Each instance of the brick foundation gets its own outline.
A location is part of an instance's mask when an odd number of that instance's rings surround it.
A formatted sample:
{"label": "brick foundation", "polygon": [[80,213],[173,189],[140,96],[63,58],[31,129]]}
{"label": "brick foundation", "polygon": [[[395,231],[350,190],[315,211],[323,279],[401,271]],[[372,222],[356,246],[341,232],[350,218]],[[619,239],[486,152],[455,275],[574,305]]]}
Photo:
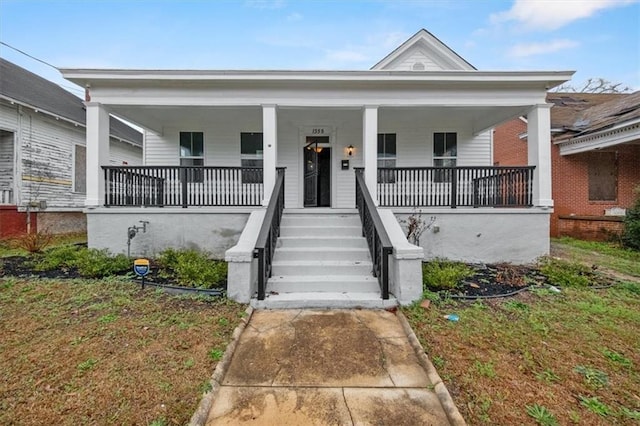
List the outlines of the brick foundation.
{"label": "brick foundation", "polygon": [[624,218],[619,216],[568,216],[560,215],[557,222],[558,236],[566,236],[584,240],[597,241],[609,241],[619,239],[624,230]]}

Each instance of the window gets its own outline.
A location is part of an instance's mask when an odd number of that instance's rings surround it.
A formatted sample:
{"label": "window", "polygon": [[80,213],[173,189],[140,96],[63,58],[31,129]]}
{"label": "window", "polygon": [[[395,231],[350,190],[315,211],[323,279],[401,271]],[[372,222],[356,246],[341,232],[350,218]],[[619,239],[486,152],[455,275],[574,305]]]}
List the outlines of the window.
{"label": "window", "polygon": [[[436,132],[434,135],[434,142],[433,163],[434,167],[456,167],[457,163],[457,133],[451,132]],[[447,182],[451,181],[451,170],[437,170],[434,174],[434,182]]]}
{"label": "window", "polygon": [[592,152],[588,154],[588,169],[589,201],[615,201],[617,197],[617,154],[614,152]]}
{"label": "window", "polygon": [[[204,143],[203,132],[180,132],[180,166],[204,166]],[[203,171],[201,170],[187,169],[187,180],[190,182],[203,182]]]}
{"label": "window", "polygon": [[[263,165],[263,133],[241,133],[241,167],[254,167],[262,169]],[[242,179],[243,183],[262,183],[262,170],[242,170]]]}
{"label": "window", "polygon": [[75,145],[74,162],[74,192],[81,193],[86,193],[86,147],[81,145]]}
{"label": "window", "polygon": [[[396,168],[396,134],[389,133],[387,134],[378,134],[377,151],[377,168]],[[395,175],[393,170],[378,170],[378,183],[395,183]]]}

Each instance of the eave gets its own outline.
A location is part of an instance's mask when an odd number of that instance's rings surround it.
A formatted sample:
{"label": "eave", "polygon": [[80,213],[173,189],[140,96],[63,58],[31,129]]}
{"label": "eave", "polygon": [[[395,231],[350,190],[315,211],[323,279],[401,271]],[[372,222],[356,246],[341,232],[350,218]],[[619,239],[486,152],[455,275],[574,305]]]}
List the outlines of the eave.
{"label": "eave", "polygon": [[634,120],[619,124],[591,133],[576,136],[567,140],[556,142],[560,149],[560,155],[568,155],[597,150],[636,141],[640,141],[640,118]]}

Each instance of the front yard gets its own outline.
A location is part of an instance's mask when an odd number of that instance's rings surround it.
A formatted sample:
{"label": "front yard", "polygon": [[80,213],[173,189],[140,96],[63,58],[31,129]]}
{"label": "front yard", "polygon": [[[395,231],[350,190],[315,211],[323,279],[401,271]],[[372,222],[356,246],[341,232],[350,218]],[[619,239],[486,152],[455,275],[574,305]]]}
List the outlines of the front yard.
{"label": "front yard", "polygon": [[233,331],[244,315],[245,307],[220,298],[200,299],[170,296],[154,290],[141,291],[137,285],[112,279],[86,280],[26,279],[5,277],[0,279],[0,367],[4,379],[0,383],[0,424],[58,424],[63,425],[98,424],[181,425],[187,423],[197,406],[217,362],[222,355]]}
{"label": "front yard", "polygon": [[[416,305],[403,309],[419,339],[452,395],[463,416],[469,424],[510,425],[514,424],[565,425],[638,425],[640,420],[640,283],[632,275],[637,275],[634,266],[640,264],[640,253],[619,250],[607,245],[590,244],[587,249],[581,242],[564,241],[554,245],[557,254],[560,248],[571,259],[596,259],[615,274],[628,277],[608,288],[594,288],[584,281],[585,275],[571,276],[574,263],[561,264],[560,275],[567,285],[560,287],[560,292],[544,286],[520,293],[512,298],[469,301],[435,298],[433,293],[426,294],[434,300],[427,309]],[[455,313],[460,320],[454,322],[444,317]],[[589,258],[579,256],[585,249],[590,252]]]}

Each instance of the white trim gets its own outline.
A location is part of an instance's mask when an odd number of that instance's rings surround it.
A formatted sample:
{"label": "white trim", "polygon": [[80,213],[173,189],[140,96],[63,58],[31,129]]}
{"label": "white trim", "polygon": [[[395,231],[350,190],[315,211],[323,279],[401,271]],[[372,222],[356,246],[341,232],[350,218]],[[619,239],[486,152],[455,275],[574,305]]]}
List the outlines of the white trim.
{"label": "white trim", "polygon": [[560,141],[555,143],[560,147],[560,155],[568,155],[600,149],[630,142],[640,139],[640,118],[632,121],[616,125],[612,127],[603,130],[572,138],[566,141]]}

